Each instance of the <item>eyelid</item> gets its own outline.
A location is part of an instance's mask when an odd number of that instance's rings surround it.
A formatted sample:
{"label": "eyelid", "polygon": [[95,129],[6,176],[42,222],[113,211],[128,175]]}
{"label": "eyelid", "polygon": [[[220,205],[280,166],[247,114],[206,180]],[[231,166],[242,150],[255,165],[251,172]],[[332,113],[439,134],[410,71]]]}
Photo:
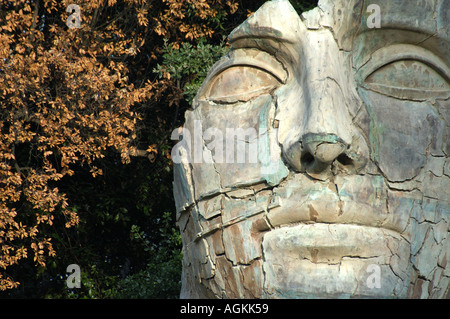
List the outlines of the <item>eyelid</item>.
{"label": "eyelid", "polygon": [[362,82],[375,71],[384,66],[395,61],[406,60],[416,60],[424,63],[436,70],[439,74],[443,76],[446,81],[450,82],[450,69],[442,60],[430,51],[418,46],[407,44],[397,44],[382,48],[374,52],[368,62],[360,68],[358,74],[361,81]]}
{"label": "eyelid", "polygon": [[209,83],[213,78],[228,68],[235,66],[249,66],[264,70],[274,76],[279,81],[284,84],[287,80],[287,72],[282,64],[273,56],[263,51],[257,49],[247,48],[245,49],[239,49],[228,52],[230,53],[216,64],[212,69],[205,81],[205,83]]}
{"label": "eyelid", "polygon": [[264,51],[253,48],[239,48],[231,51],[225,56],[220,59],[212,68],[209,72],[198,92],[198,95],[194,98],[193,105],[197,105],[198,100],[204,100],[208,97],[216,78],[226,70],[233,67],[244,66],[252,67],[264,71],[271,75],[282,84],[286,84],[288,77],[288,73],[283,64],[272,55]]}
{"label": "eyelid", "polygon": [[268,92],[279,85],[280,83],[275,77],[264,70],[254,67],[247,66],[238,68],[231,67],[223,71],[215,77],[213,78],[208,90],[207,99],[216,103],[234,103],[240,101],[245,102],[262,94]]}

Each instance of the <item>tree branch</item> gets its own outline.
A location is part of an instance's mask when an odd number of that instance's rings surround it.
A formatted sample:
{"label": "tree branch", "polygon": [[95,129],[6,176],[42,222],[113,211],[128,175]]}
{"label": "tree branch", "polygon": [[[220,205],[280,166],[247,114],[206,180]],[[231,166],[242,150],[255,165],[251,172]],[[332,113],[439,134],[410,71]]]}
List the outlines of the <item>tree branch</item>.
{"label": "tree branch", "polygon": [[39,9],[39,0],[37,0],[35,1],[34,10],[33,19],[32,21],[30,37],[30,42],[33,42],[34,40],[34,32],[36,28],[37,24],[38,13]]}

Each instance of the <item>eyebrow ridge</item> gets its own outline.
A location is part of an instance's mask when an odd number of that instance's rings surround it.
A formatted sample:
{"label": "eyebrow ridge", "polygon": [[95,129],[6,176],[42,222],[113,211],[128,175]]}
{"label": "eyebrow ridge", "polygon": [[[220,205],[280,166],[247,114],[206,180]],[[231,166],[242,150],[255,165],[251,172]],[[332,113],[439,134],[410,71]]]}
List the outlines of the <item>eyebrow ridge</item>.
{"label": "eyebrow ridge", "polygon": [[[234,36],[234,32],[229,36],[229,40],[230,44],[243,40],[247,39],[251,40],[256,39],[263,40],[272,40],[276,42],[288,43],[292,44],[296,42],[294,40],[283,37],[282,33],[276,29],[271,28],[267,27],[259,27],[258,30],[252,30],[252,33],[248,34],[242,34]],[[266,30],[263,33],[260,29]]]}
{"label": "eyebrow ridge", "polygon": [[[396,61],[405,59],[410,60],[417,60],[429,65],[435,69],[439,73],[446,78],[447,82],[450,78],[450,70],[446,63],[428,49],[416,45],[408,44],[394,44],[379,49],[372,53],[369,60],[357,70],[363,71],[360,77],[367,77],[377,69],[385,65]],[[374,60],[378,62],[372,62],[371,60]],[[374,55],[376,59],[373,59]]]}
{"label": "eyebrow ridge", "polygon": [[288,38],[277,35],[278,30],[267,27],[263,30],[275,30],[272,34],[255,30],[249,34],[240,34],[236,36],[232,36],[234,32],[230,33],[229,42],[234,50],[245,49],[255,49],[270,55],[278,61],[282,66],[285,72],[289,73],[287,65],[290,65],[292,60],[295,60],[290,49],[282,44],[293,45],[297,42]]}
{"label": "eyebrow ridge", "polygon": [[[258,68],[272,74],[276,79],[282,83],[286,83],[288,74],[282,62],[281,62],[273,55],[259,48],[247,47],[241,48],[233,48],[228,54],[229,59],[223,62],[218,64],[216,68],[215,67],[211,74],[217,74],[231,67],[236,66],[248,66]],[[251,57],[247,57],[243,52],[244,49],[255,50],[260,53]],[[273,61],[272,63],[264,57],[265,54],[268,57]],[[261,53],[263,56],[260,56]]]}

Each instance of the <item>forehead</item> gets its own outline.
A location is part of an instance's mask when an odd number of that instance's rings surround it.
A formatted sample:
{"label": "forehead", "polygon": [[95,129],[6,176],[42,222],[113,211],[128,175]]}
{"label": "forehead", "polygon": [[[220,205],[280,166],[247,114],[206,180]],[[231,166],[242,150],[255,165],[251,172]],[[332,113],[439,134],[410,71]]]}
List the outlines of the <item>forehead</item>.
{"label": "forehead", "polygon": [[[231,42],[246,37],[277,38],[281,41],[295,42],[302,33],[308,30],[316,30],[324,28],[331,29],[339,46],[346,51],[354,50],[353,44],[356,39],[366,33],[370,33],[370,37],[383,38],[385,44],[404,42],[409,43],[425,42],[425,46],[429,46],[442,52],[441,56],[448,59],[449,41],[450,1],[446,0],[370,0],[366,1],[358,0],[320,0],[316,8],[302,14],[300,18],[287,0],[267,1],[259,10],[231,33],[230,38]],[[371,23],[378,13],[381,27],[375,29]]]}
{"label": "forehead", "polygon": [[364,2],[361,23],[361,30],[365,31],[369,29],[366,20],[374,11],[373,7],[378,6],[380,13],[381,23],[381,27],[386,29],[391,28],[415,31],[432,35],[436,34],[448,40],[449,1],[445,0],[370,0]]}

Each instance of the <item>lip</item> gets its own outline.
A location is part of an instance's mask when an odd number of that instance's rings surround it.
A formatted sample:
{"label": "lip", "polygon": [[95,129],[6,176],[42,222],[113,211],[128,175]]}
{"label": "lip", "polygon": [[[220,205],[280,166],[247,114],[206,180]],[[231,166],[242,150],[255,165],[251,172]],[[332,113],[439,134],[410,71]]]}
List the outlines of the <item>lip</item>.
{"label": "lip", "polygon": [[376,177],[359,176],[338,178],[334,183],[314,181],[299,173],[295,178],[284,185],[274,189],[272,199],[268,207],[267,220],[273,228],[299,224],[311,224],[315,223],[336,224],[355,225],[380,228],[396,232],[400,234],[404,232],[409,216],[409,207],[413,201],[401,204],[406,207],[402,210],[395,207],[389,207],[394,198],[389,198],[388,190],[383,181]]}
{"label": "lip", "polygon": [[[294,297],[311,297],[318,298],[334,296],[340,297],[347,296],[375,297],[380,296],[395,296],[406,297],[408,289],[410,244],[405,230],[413,202],[409,199],[400,199],[388,190],[382,179],[374,176],[363,175],[338,177],[332,182],[310,180],[306,175],[299,174],[275,189],[265,217],[272,227],[270,231],[265,232],[262,241],[262,250],[264,254],[263,268],[266,275],[265,289],[270,296],[279,298]],[[381,289],[373,289],[367,283],[370,266],[380,270]]]}
{"label": "lip", "polygon": [[326,195],[313,200],[306,200],[302,202],[292,202],[288,199],[275,199],[275,202],[279,200],[283,202],[283,206],[271,208],[267,216],[270,225],[274,228],[298,224],[300,223],[307,224],[321,223],[330,224],[346,224],[372,227],[385,228],[400,233],[402,229],[390,221],[387,212],[379,207],[375,208],[367,204],[353,201],[347,201],[331,200]]}
{"label": "lip", "polygon": [[[394,231],[376,227],[345,224],[335,224],[314,223],[287,226],[275,229],[265,234],[262,242],[264,255],[263,269],[266,275],[264,288],[271,297],[283,298],[304,297],[309,298],[352,297],[384,297],[388,296],[406,298],[409,282],[409,259],[410,245],[404,238]],[[369,282],[372,269],[378,269],[379,290],[374,288]]]}
{"label": "lip", "polygon": [[397,232],[381,228],[366,226],[346,224],[335,224],[316,223],[312,224],[301,224],[282,227],[268,232],[264,237],[264,252],[275,249],[283,251],[283,254],[296,258],[300,257],[314,263],[339,264],[343,258],[388,258],[383,263],[389,263],[389,259],[394,253],[389,245],[391,241],[400,242],[404,242],[404,240]]}
{"label": "lip", "polygon": [[[334,182],[312,180],[304,174],[298,174],[271,190],[257,191],[254,200],[243,200],[254,190],[247,190],[242,194],[231,196],[227,199],[224,195],[213,197],[199,206],[199,213],[206,220],[201,231],[197,233],[196,238],[202,238],[216,231],[247,220],[251,221],[251,229],[255,232],[262,233],[284,227],[302,224],[312,224],[316,223],[354,225],[381,228],[396,232],[407,240],[412,236],[407,230],[410,213],[415,203],[414,198],[402,197],[400,193],[388,190],[381,178],[374,176],[368,176],[360,175],[356,176],[336,177]],[[214,218],[221,214],[220,220]]]}
{"label": "lip", "polygon": [[[266,275],[264,288],[268,296],[279,298],[304,297],[322,298],[352,296],[369,297],[388,296],[407,297],[410,272],[409,263],[410,251],[409,234],[405,232],[413,203],[409,198],[404,198],[388,189],[381,177],[364,175],[336,176],[332,182],[313,180],[303,174],[298,174],[273,190],[272,199],[267,210],[266,219],[272,228],[264,233],[262,240],[262,249],[264,256],[263,268]],[[380,289],[373,289],[367,283],[372,267],[380,270]]]}

